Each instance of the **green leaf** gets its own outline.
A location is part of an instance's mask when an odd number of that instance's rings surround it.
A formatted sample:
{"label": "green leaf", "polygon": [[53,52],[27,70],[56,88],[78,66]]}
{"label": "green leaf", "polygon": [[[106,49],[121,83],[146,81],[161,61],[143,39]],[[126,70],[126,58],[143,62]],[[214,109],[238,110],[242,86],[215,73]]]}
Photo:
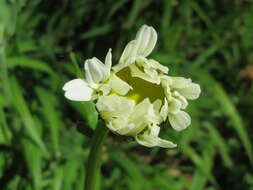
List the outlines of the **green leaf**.
{"label": "green leaf", "polygon": [[44,62],[40,60],[37,60],[26,57],[11,57],[7,59],[8,68],[11,69],[18,67],[28,68],[40,71],[45,72],[49,74],[53,74],[53,70]]}

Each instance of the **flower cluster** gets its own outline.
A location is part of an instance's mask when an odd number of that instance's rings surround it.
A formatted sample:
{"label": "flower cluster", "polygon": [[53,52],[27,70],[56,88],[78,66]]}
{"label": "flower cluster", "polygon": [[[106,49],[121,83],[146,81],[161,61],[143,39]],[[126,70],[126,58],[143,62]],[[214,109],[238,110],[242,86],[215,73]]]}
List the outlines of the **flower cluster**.
{"label": "flower cluster", "polygon": [[65,97],[71,100],[78,101],[94,101],[96,104],[96,108],[110,130],[117,134],[134,137],[139,144],[149,147],[159,146],[166,148],[172,148],[177,145],[172,142],[159,138],[160,124],[168,119],[172,127],[178,131],[185,129],[191,122],[191,118],[184,110],[188,104],[188,100],[192,100],[198,98],[201,91],[199,85],[186,78],[180,77],[173,77],[168,75],[168,68],[162,65],[155,60],[146,58],[154,48],[157,41],[157,34],[154,28],[143,24],[137,33],[136,38],[128,43],[123,52],[118,63],[112,67],[112,56],[110,48],[103,63],[98,59],[94,57],[85,61],[85,67],[86,79],[75,79],[68,82],[64,85]]}

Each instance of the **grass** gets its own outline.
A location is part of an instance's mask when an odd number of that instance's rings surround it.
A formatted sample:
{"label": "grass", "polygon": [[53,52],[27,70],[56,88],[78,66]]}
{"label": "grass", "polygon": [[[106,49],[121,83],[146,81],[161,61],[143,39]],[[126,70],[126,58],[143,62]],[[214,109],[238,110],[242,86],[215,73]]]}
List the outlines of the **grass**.
{"label": "grass", "polygon": [[192,125],[186,130],[179,133],[172,130],[167,122],[164,126],[160,135],[179,144],[177,149],[146,148],[138,145],[131,139],[110,134],[106,140],[102,155],[103,165],[97,189],[134,190],[180,190],[253,189],[253,176],[252,172],[253,160],[252,126],[253,102],[252,69],[248,69],[253,63],[253,2],[249,0],[213,0],[199,1],[195,0],[179,1],[174,0],[146,1],[134,0],[102,1],[78,0],[74,1],[62,0],[51,1],[33,0],[1,0],[0,5],[0,189],[9,190],[17,189],[22,190],[42,189],[57,190],[83,189],[84,167],[87,161],[91,136],[96,126],[98,118],[94,105],[90,102],[80,104],[71,102],[64,98],[62,88],[65,82],[76,77],[84,76],[83,67],[84,60],[95,56],[102,59],[110,47],[113,51],[114,62],[119,58],[125,44],[133,38],[138,28],[143,24],[153,25],[159,34],[158,44],[152,56],[168,67],[171,75],[188,77],[201,84],[202,94],[198,101],[191,102],[187,110],[192,118]]}

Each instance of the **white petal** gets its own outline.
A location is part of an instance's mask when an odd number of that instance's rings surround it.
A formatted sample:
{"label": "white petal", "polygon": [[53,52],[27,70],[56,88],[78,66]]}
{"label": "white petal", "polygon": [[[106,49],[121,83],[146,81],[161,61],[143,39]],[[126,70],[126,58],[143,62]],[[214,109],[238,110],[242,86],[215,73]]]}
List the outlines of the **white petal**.
{"label": "white petal", "polygon": [[142,71],[134,64],[133,63],[130,67],[132,77],[137,77],[149,82],[157,84],[160,84],[160,77],[155,73],[151,74],[153,73],[146,73]]}
{"label": "white petal", "polygon": [[162,101],[160,99],[156,99],[153,103],[153,107],[155,111],[159,112],[160,109],[162,105]]}
{"label": "white petal", "polygon": [[107,124],[106,125],[108,128],[117,134],[123,135],[127,135],[131,129],[135,127],[134,126],[133,124],[128,124],[127,121],[122,120],[118,120],[115,122],[116,121],[110,122]]}
{"label": "white petal", "polygon": [[144,57],[148,56],[153,50],[156,44],[157,40],[157,34],[154,28],[152,26],[150,29],[150,36],[149,41],[147,45],[144,53],[143,54]]}
{"label": "white petal", "polygon": [[134,124],[130,124],[124,125],[124,122],[123,124],[121,123],[118,124],[119,127],[115,132],[121,135],[129,135],[129,134],[135,127],[135,125]]}
{"label": "white petal", "polygon": [[112,122],[113,121],[109,121],[106,125],[111,131],[115,132],[117,130],[117,126],[113,125]]}
{"label": "white petal", "polygon": [[177,99],[172,97],[169,101],[169,103],[168,107],[169,113],[171,113],[175,114],[179,112],[180,112],[181,106],[182,106],[181,101]]}
{"label": "white petal", "polygon": [[195,83],[191,83],[187,88],[177,89],[178,92],[186,98],[189,99],[194,100],[192,99],[197,99],[199,96],[201,92],[200,86],[199,85]]}
{"label": "white petal", "polygon": [[171,85],[172,85],[172,78],[166,75],[162,75],[161,78],[161,84],[165,87]]}
{"label": "white petal", "polygon": [[124,97],[116,95],[117,94],[111,94],[113,95],[105,96],[101,96],[98,100],[96,104],[96,106],[99,112],[101,112],[101,113],[103,117],[106,121],[109,121],[114,118],[122,117],[126,116],[128,117],[133,109],[135,104],[133,100],[130,100]]}
{"label": "white petal", "polygon": [[181,103],[181,109],[185,109],[188,105],[187,99],[179,93],[176,91],[174,91],[173,94],[174,97],[178,99]]}
{"label": "white petal", "polygon": [[111,77],[110,81],[111,87],[114,91],[121,95],[123,95],[127,94],[130,89],[132,89],[132,87],[127,83],[115,75],[113,74]]}
{"label": "white petal", "polygon": [[147,57],[152,51],[153,50],[157,40],[157,34],[154,28],[146,25],[143,25],[139,30],[137,33],[136,38],[138,47],[137,54],[138,55],[140,55],[144,57]]}
{"label": "white petal", "polygon": [[152,125],[149,126],[149,127],[151,131],[150,132],[151,135],[154,136],[158,137],[160,131],[160,127],[154,124]]}
{"label": "white petal", "polygon": [[173,148],[177,147],[177,145],[170,141],[159,138],[158,138],[157,142],[157,146],[165,148]]}
{"label": "white petal", "polygon": [[114,131],[115,132],[122,135],[125,135],[128,126],[130,127],[132,126],[128,124],[128,120],[129,116],[132,112],[135,105],[134,101],[121,96],[115,95],[117,94],[111,94],[113,95],[99,97],[99,98],[96,104],[97,109],[99,112],[101,116],[105,121],[107,125],[107,127]]}
{"label": "white petal", "polygon": [[99,86],[99,91],[101,91],[103,96],[108,95],[111,91],[111,85],[108,83],[104,83]]}
{"label": "white petal", "polygon": [[150,31],[148,26],[147,25],[143,25],[138,31],[136,37],[136,39],[138,46],[137,54],[139,55],[143,55],[143,54],[145,51],[146,47],[148,44],[150,36]]}
{"label": "white petal", "polygon": [[143,132],[135,136],[136,141],[140,144],[147,147],[152,147],[157,146],[165,148],[172,148],[176,147],[176,144],[175,144],[170,141],[165,140],[158,137],[160,129],[161,128],[155,125],[151,125],[153,126],[150,126]]}
{"label": "white petal", "polygon": [[136,58],[137,57],[131,57],[124,62],[118,64],[113,67],[113,71],[116,73],[125,68],[131,65],[135,62]]}
{"label": "white petal", "polygon": [[140,134],[136,136],[135,139],[138,143],[144,146],[149,147],[153,147],[157,145],[157,142],[155,137],[154,136],[150,136],[145,134]]}
{"label": "white petal", "polygon": [[168,115],[169,119],[169,121],[171,125],[175,130],[180,131],[184,129],[188,126],[189,126],[191,122],[191,118],[190,117],[186,112],[182,111],[179,112],[175,114],[170,114]]}
{"label": "white petal", "polygon": [[171,84],[173,88],[179,89],[188,87],[191,83],[192,82],[191,79],[187,79],[183,77],[170,77],[172,81],[172,84]]}
{"label": "white petal", "polygon": [[[153,107],[154,115],[155,117],[152,118],[152,121],[156,123],[160,123],[164,121],[164,117],[161,115],[160,110],[161,112],[162,103],[163,103],[161,99],[157,99],[152,103]],[[169,114],[166,114],[166,118],[167,116]]]}
{"label": "white petal", "polygon": [[121,64],[125,62],[130,58],[132,57],[136,57],[136,52],[137,46],[136,48],[137,42],[136,40],[132,40],[134,41],[130,41],[126,46],[122,54],[120,59],[119,64]]}
{"label": "white petal", "polygon": [[80,79],[75,79],[68,82],[63,86],[63,90],[65,91],[65,97],[71,100],[76,101],[90,101],[92,99],[92,95],[93,91],[84,80]]}
{"label": "white petal", "polygon": [[153,105],[151,103],[148,98],[146,98],[140,103],[135,106],[132,113],[131,114],[129,118],[129,123],[133,123],[135,126],[135,128],[134,129],[130,131],[129,135],[133,135],[133,136],[137,134],[145,128],[153,117],[154,117]]}
{"label": "white petal", "polygon": [[108,52],[105,59],[105,66],[109,73],[110,73],[111,68],[112,64],[112,58],[111,47],[108,51]]}
{"label": "white petal", "polygon": [[106,67],[100,60],[95,57],[91,58],[93,59],[89,59],[85,61],[85,67],[87,82],[92,85],[95,83],[96,84],[97,84],[102,81],[106,79],[109,75],[108,71]]}
{"label": "white petal", "polygon": [[152,59],[149,59],[148,62],[152,67],[153,68],[162,72],[162,73],[166,73],[167,74],[169,70],[168,67],[164,66],[158,62]]}

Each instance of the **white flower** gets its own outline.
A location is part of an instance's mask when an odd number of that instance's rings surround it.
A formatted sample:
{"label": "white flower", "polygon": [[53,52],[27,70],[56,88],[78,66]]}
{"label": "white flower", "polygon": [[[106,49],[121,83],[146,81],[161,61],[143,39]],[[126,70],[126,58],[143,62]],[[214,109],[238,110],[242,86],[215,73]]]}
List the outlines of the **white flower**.
{"label": "white flower", "polygon": [[111,68],[112,64],[111,59],[111,50],[109,50],[105,59],[105,64],[96,58],[88,59],[85,64],[86,79],[75,79],[66,83],[63,88],[66,98],[76,101],[87,101],[91,100],[95,101],[97,109],[109,129],[115,133],[128,136],[133,136],[139,144],[149,147],[160,146],[160,147],[169,148],[177,146],[170,141],[164,140],[159,137],[160,128],[159,125],[168,119],[172,127],[178,131],[185,129],[191,122],[191,118],[184,110],[188,105],[188,99],[192,100],[198,98],[201,91],[199,85],[192,82],[191,79],[186,79],[182,77],[174,77],[168,76],[168,68],[156,61],[147,57],[153,50],[157,40],[157,34],[153,27],[143,25],[137,33],[135,40],[128,43],[122,54],[118,64]]}

